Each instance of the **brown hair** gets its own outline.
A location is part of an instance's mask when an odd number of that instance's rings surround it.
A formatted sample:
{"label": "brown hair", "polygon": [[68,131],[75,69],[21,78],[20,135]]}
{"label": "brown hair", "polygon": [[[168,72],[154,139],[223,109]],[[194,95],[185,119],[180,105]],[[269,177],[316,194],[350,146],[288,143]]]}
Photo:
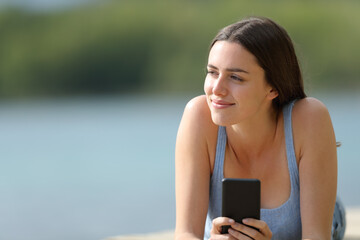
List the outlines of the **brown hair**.
{"label": "brown hair", "polygon": [[264,69],[267,82],[278,91],[278,95],[273,101],[274,108],[278,110],[291,100],[306,97],[304,90],[302,76],[300,68],[293,44],[285,29],[280,26],[270,19],[261,17],[251,17],[227,26],[220,30],[212,42],[210,48],[218,41],[227,41],[239,43],[255,56],[260,66]]}

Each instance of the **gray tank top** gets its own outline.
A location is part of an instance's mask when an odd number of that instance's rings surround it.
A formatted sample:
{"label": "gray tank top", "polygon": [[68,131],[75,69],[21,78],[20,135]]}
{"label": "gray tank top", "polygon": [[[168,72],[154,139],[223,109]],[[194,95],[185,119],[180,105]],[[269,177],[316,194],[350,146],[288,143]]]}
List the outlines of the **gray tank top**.
{"label": "gray tank top", "polygon": [[[261,220],[265,221],[268,225],[273,234],[272,239],[275,240],[286,240],[290,239],[295,240],[301,240],[302,234],[302,229],[300,212],[299,185],[299,174],[294,149],[292,132],[291,113],[295,100],[283,107],[284,125],[286,149],[291,186],[291,191],[289,199],[285,203],[278,207],[273,209],[261,209]],[[226,141],[227,141],[226,128],[219,125],[216,152],[214,168],[210,183],[209,206],[206,221],[204,239],[209,239],[213,219],[221,216],[222,179],[224,178],[223,171]]]}

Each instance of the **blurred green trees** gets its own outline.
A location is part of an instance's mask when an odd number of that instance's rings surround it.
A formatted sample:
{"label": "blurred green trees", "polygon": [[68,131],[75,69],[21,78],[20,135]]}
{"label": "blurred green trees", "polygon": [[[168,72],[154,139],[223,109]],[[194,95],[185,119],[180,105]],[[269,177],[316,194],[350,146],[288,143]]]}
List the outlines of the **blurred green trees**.
{"label": "blurred green trees", "polygon": [[305,76],[305,84],[313,88],[356,88],[360,86],[360,47],[360,1],[214,1],[136,0],[114,1],[101,1],[97,4],[63,11],[45,12],[34,12],[17,9],[3,9],[0,13],[0,98],[15,97],[80,94],[100,94],[113,93],[202,91],[204,73],[210,41],[220,28],[246,16],[255,15],[270,17],[286,28],[295,43]]}

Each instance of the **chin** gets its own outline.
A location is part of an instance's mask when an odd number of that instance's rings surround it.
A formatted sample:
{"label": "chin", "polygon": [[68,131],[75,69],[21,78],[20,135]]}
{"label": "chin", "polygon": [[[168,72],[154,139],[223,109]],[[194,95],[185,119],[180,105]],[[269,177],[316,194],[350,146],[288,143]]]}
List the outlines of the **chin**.
{"label": "chin", "polygon": [[229,126],[235,124],[235,122],[230,119],[229,118],[224,116],[220,116],[216,114],[213,114],[211,115],[213,123],[220,126]]}

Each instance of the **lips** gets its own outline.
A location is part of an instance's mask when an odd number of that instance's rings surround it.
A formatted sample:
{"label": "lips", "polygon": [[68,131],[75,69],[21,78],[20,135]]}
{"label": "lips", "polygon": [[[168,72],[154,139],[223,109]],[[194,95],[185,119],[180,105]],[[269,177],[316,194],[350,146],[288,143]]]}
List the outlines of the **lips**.
{"label": "lips", "polygon": [[213,107],[217,109],[221,109],[229,107],[235,104],[233,103],[222,100],[215,99],[211,99],[211,103]]}

